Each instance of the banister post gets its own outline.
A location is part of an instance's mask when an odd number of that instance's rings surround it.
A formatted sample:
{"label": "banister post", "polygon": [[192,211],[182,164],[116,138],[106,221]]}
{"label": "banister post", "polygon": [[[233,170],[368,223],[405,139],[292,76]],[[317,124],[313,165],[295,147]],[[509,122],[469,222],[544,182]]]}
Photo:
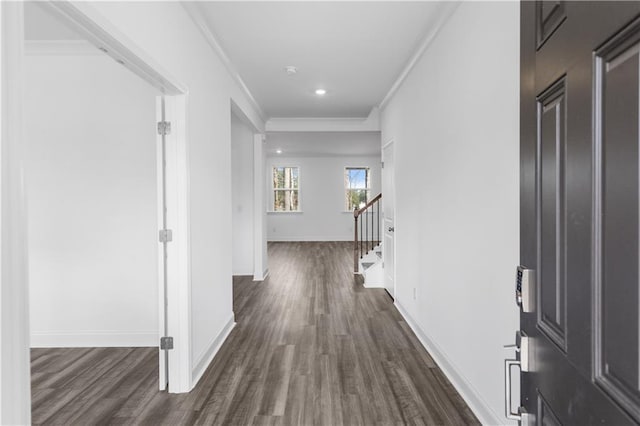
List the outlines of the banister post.
{"label": "banister post", "polygon": [[356,211],[356,209],[354,209],[354,236],[353,253],[354,269],[354,273],[358,273],[358,217]]}

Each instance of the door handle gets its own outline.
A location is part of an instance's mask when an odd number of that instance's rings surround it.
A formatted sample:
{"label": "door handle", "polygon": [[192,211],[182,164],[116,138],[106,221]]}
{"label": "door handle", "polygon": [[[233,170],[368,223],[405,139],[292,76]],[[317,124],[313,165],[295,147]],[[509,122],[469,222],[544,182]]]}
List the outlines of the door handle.
{"label": "door handle", "polygon": [[505,414],[506,418],[519,421],[522,426],[530,425],[531,417],[523,406],[519,406],[514,412],[512,405],[512,367],[517,366],[521,372],[526,372],[530,371],[529,352],[529,347],[530,341],[525,332],[518,330],[515,337],[515,344],[504,345],[504,349],[515,349],[516,353],[519,353],[519,359],[505,359]]}
{"label": "door handle", "polygon": [[388,230],[388,232],[395,232],[395,228],[393,227],[389,227]]}
{"label": "door handle", "polygon": [[513,359],[505,359],[505,415],[508,419],[520,421],[522,417],[519,411],[514,412],[511,403],[512,398],[511,391],[511,375],[512,367],[516,366],[520,367],[520,361]]}

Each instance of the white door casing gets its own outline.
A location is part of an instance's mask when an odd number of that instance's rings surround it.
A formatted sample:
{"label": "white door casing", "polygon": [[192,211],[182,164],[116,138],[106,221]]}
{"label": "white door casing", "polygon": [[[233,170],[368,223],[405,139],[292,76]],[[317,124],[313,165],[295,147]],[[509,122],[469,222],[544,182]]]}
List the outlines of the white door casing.
{"label": "white door casing", "polygon": [[0,230],[0,316],[0,424],[31,424],[30,379],[28,287],[26,209],[26,196],[24,182],[24,142],[22,128],[22,96],[24,31],[23,6],[22,2],[0,2]]}
{"label": "white door casing", "polygon": [[[165,314],[166,316],[166,335],[174,338],[174,348],[169,351],[168,368],[168,381],[163,375],[165,368],[164,351],[160,351],[160,389],[165,389],[165,383],[169,382],[168,391],[172,393],[189,392],[192,387],[191,347],[190,343],[191,291],[190,285],[189,216],[188,155],[186,140],[186,95],[164,96],[164,120],[171,122],[171,131],[165,138],[164,188],[166,200],[166,229],[172,230],[172,240],[167,245],[166,269],[164,269],[164,251],[163,244],[159,242],[159,265],[162,290],[159,294],[160,303],[159,316],[161,332],[165,330]],[[159,134],[157,161],[162,162],[162,137]],[[159,163],[158,171],[159,193],[162,189],[162,168]],[[158,97],[158,116],[162,119],[162,97]],[[166,270],[166,302],[164,291],[164,276]],[[159,211],[159,223],[162,224],[161,211]]]}
{"label": "white door casing", "polygon": [[394,143],[391,141],[384,145],[382,152],[383,167],[382,172],[382,194],[383,214],[384,218],[383,223],[383,233],[384,237],[383,248],[384,280],[384,287],[391,296],[395,298],[395,183],[394,160]]}

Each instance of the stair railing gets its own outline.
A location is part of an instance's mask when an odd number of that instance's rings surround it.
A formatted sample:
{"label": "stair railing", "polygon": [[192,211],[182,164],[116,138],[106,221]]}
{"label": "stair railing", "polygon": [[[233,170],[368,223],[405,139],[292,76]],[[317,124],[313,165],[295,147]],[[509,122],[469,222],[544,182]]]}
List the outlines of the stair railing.
{"label": "stair railing", "polygon": [[366,205],[359,209],[357,208],[354,209],[354,250],[353,254],[354,266],[354,274],[359,272],[358,261],[366,255],[380,243],[380,214],[382,193],[378,195],[369,201]]}

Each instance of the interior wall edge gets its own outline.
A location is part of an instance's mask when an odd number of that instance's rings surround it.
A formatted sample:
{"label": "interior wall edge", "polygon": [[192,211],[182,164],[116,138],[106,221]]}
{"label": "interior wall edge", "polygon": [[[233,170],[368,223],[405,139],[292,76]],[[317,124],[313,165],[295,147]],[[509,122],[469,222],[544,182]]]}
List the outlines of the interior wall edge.
{"label": "interior wall edge", "polygon": [[192,378],[191,389],[196,388],[195,387],[211,363],[223,344],[226,340],[236,325],[235,318],[235,314],[232,312],[230,317],[222,329],[211,342],[208,346],[206,350],[197,357],[192,372]]}
{"label": "interior wall edge", "polygon": [[28,291],[28,266],[26,232],[26,197],[24,187],[24,142],[22,110],[24,23],[22,2],[0,2],[0,173],[0,205],[0,270],[1,274],[0,291],[0,424],[31,424],[30,393],[29,320]]}

